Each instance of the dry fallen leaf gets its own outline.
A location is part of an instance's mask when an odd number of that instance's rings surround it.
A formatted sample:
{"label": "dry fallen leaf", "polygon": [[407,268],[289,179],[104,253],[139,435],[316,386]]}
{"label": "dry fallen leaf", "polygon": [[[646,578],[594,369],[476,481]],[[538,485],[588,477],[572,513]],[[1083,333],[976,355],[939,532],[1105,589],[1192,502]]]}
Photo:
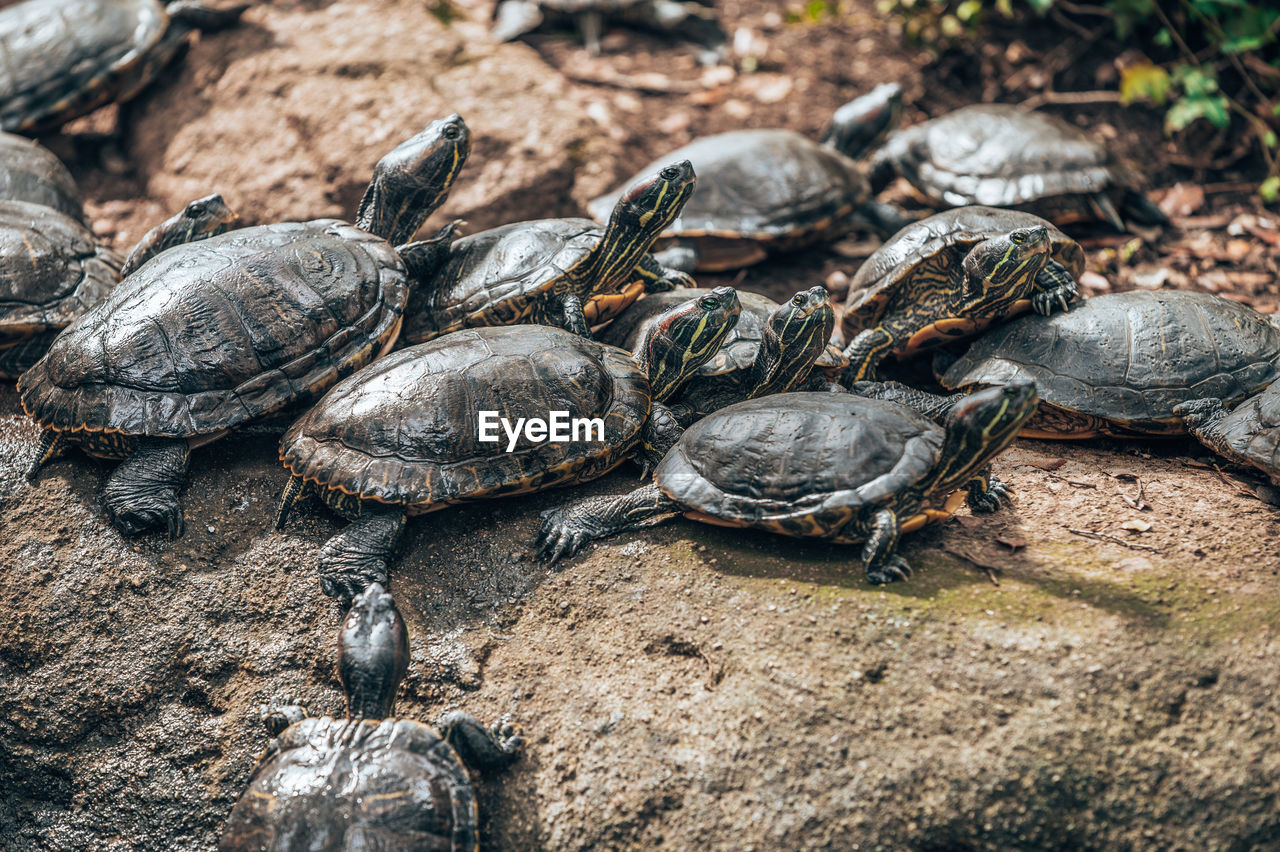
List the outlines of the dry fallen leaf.
{"label": "dry fallen leaf", "polygon": [[1087,289],[1100,292],[1106,292],[1111,290],[1111,285],[1108,279],[1098,273],[1090,271],[1083,272],[1079,279],[1079,283]]}
{"label": "dry fallen leaf", "polygon": [[1184,218],[1195,213],[1203,207],[1205,200],[1205,194],[1203,188],[1197,184],[1191,183],[1179,182],[1169,189],[1159,203],[1159,209],[1171,218]]}
{"label": "dry fallen leaf", "polygon": [[1011,536],[998,536],[995,540],[999,543],[1006,546],[1015,551],[1024,547],[1027,545],[1027,541],[1022,537],[1010,535]]}
{"label": "dry fallen leaf", "polygon": [[1027,461],[1030,465],[1045,471],[1054,471],[1059,469],[1065,465],[1067,460],[1064,458],[1041,458]]}
{"label": "dry fallen leaf", "polygon": [[1121,528],[1132,532],[1145,532],[1150,530],[1154,527],[1152,523],[1144,520],[1130,520],[1122,523]]}

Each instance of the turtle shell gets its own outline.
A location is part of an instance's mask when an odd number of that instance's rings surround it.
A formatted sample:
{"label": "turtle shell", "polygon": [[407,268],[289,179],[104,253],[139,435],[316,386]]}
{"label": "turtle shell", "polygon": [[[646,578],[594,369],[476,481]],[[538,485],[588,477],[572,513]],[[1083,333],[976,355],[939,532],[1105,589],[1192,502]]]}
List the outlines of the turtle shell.
{"label": "turtle shell", "polygon": [[0,127],[6,130],[31,131],[54,128],[73,116],[84,114],[118,96],[125,98],[133,93],[120,90],[135,87],[142,63],[162,64],[170,57],[158,55],[164,46],[176,51],[178,41],[161,42],[171,22],[163,4],[155,0],[26,0],[0,11],[0,50],[7,59],[0,78]]}
{"label": "turtle shell", "polygon": [[[944,211],[908,225],[880,247],[858,270],[851,283],[842,322],[842,330],[846,340],[853,340],[861,330],[879,324],[894,296],[903,283],[921,275],[934,276],[945,287],[952,271],[958,268],[969,251],[981,242],[1016,229],[1040,226],[1047,229],[1053,258],[1078,279],[1084,268],[1084,254],[1077,243],[1049,222],[1030,213],[979,206],[971,206]],[[1025,300],[1011,306],[1009,314],[1030,308]]]}
{"label": "turtle shell", "polygon": [[600,242],[605,229],[594,221],[578,218],[536,220],[514,223],[461,238],[451,245],[449,259],[423,294],[420,307],[411,311],[405,330],[405,341],[413,343],[429,340],[436,336],[467,327],[514,324],[529,319],[538,319],[536,308],[539,299],[552,291]]}
{"label": "turtle shell", "polygon": [[[697,519],[725,525],[754,527],[785,535],[851,541],[841,534],[855,515],[866,507],[887,502],[930,472],[938,461],[945,435],[942,428],[916,412],[895,404],[843,394],[817,393],[786,393],[759,398],[725,407],[692,425],[656,469],[655,481],[660,490]],[[906,521],[903,529],[919,526]]]}
{"label": "turtle shell", "polygon": [[[587,480],[608,471],[638,440],[651,405],[649,379],[627,352],[549,326],[519,325],[463,330],[392,354],[339,384],[289,429],[282,440],[281,459],[292,474],[327,491],[358,495],[360,499],[404,506],[409,514],[426,513],[460,501],[525,492]],[[566,412],[572,418],[600,418],[604,424],[603,439],[532,443],[523,436],[511,453],[503,431],[495,426],[499,441],[481,441],[480,412],[489,411],[514,423],[520,418],[550,418],[552,412]]]}
{"label": "turtle shell", "polygon": [[1022,433],[1050,437],[1094,434],[1181,434],[1181,420],[1172,414],[1173,407],[1188,400],[1216,397],[1228,403],[1263,389],[1280,375],[1280,331],[1262,315],[1243,305],[1210,294],[1176,291],[1137,291],[1099,296],[1073,305],[1071,310],[1049,316],[1029,315],[988,332],[948,369],[941,382],[948,388],[1001,384],[1016,380],[1034,380],[1041,399],[1041,410]]}
{"label": "turtle shell", "polygon": [[[860,165],[837,151],[790,131],[775,129],[733,131],[701,138],[644,167],[636,176],[649,173],[669,162],[690,159],[698,176],[697,187],[672,227],[662,234],[665,239],[678,237],[774,243],[781,249],[799,248],[844,232],[844,224],[851,211],[870,197],[870,187]],[[624,189],[620,189],[592,201],[589,206],[592,215],[604,222]]]}
{"label": "turtle shell", "polygon": [[23,201],[48,206],[82,223],[84,215],[75,181],[65,166],[52,152],[40,145],[21,136],[0,132],[0,199]]}
{"label": "turtle shell", "polygon": [[[42,335],[55,333],[68,325],[75,317],[103,299],[117,282],[121,261],[114,253],[97,245],[91,233],[76,220],[44,205],[18,201],[0,201],[0,352]],[[2,364],[0,373],[8,373],[8,364]]]}
{"label": "turtle shell", "polygon": [[1133,171],[1113,160],[1108,150],[1079,129],[1055,117],[1037,112],[1029,112],[1010,105],[985,104],[968,106],[894,134],[877,156],[894,160],[902,174],[934,203],[953,206],[976,204],[998,207],[1021,206],[1052,197],[1097,193],[1113,186],[1137,189],[1141,181]]}
{"label": "turtle shell", "polygon": [[109,296],[68,328],[19,383],[24,409],[45,428],[167,437],[211,439],[249,420],[318,395],[337,380],[362,366],[394,342],[408,294],[404,263],[386,241],[336,219],[246,228],[167,250],[128,277]]}
{"label": "turtle shell", "polygon": [[312,717],[293,724],[274,740],[253,774],[246,791],[232,811],[219,847],[223,851],[270,849],[429,849],[473,852],[477,845],[477,811],[471,782],[455,750],[432,729],[413,720],[340,720]]}

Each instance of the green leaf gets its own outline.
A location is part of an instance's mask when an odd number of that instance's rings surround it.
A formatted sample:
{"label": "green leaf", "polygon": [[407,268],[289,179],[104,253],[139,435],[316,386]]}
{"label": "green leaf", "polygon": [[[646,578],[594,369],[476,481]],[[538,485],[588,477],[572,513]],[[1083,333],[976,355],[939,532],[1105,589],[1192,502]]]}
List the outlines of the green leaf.
{"label": "green leaf", "polygon": [[1266,44],[1275,40],[1272,27],[1280,16],[1280,8],[1264,8],[1260,5],[1243,9],[1230,15],[1222,24],[1225,37],[1219,46],[1224,53],[1239,53],[1259,50]]}
{"label": "green leaf", "polygon": [[1263,143],[1268,148],[1276,148],[1278,143],[1277,135],[1274,131],[1268,130],[1263,134]]}
{"label": "green leaf", "polygon": [[1172,133],[1183,129],[1199,118],[1203,118],[1209,121],[1216,127],[1225,128],[1230,121],[1226,97],[1219,95],[1211,97],[1185,97],[1178,100],[1166,113],[1165,126],[1166,133]]}
{"label": "green leaf", "polygon": [[1265,203],[1270,204],[1274,204],[1280,196],[1280,176],[1273,175],[1264,180],[1258,189],[1258,193]]}
{"label": "green leaf", "polygon": [[957,19],[966,23],[976,22],[982,11],[983,5],[982,0],[964,0],[956,9],[955,15]]}
{"label": "green leaf", "polygon": [[1038,15],[1043,16],[1053,7],[1054,0],[1027,0],[1028,4]]}
{"label": "green leaf", "polygon": [[1120,85],[1121,102],[1127,105],[1139,100],[1147,100],[1159,105],[1165,104],[1172,86],[1172,81],[1168,72],[1153,63],[1147,62],[1126,67],[1122,73]]}
{"label": "green leaf", "polygon": [[1168,47],[1172,45],[1172,38],[1167,28],[1161,28],[1153,38],[1153,43],[1162,47]]}

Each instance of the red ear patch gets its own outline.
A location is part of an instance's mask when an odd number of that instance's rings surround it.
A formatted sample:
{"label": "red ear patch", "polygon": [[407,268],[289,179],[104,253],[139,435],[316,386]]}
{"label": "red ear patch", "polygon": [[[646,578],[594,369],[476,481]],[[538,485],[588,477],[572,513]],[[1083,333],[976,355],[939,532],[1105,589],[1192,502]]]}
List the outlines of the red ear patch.
{"label": "red ear patch", "polygon": [[660,176],[654,176],[649,179],[639,182],[622,196],[621,201],[626,202],[630,202],[634,201],[653,187],[659,182]]}

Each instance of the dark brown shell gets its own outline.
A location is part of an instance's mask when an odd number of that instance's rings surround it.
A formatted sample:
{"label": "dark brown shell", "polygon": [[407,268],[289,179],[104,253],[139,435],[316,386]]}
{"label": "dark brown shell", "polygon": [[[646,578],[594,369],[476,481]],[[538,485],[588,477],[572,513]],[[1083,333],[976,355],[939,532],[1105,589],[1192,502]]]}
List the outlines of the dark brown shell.
{"label": "dark brown shell", "polygon": [[19,201],[0,201],[0,348],[39,334],[64,328],[77,316],[104,298],[117,281],[121,260],[112,252],[97,245],[91,233],[77,221],[47,206]]}
{"label": "dark brown shell", "polygon": [[319,393],[376,356],[394,341],[408,294],[404,263],[386,241],[336,219],[248,228],[167,250],[121,283],[109,297],[74,323],[19,383],[24,409],[44,427],[170,437],[212,435]]}
{"label": "dark brown shell", "polygon": [[48,206],[82,223],[84,215],[76,183],[64,164],[50,151],[37,143],[17,135],[0,132],[0,199],[23,201]]}
{"label": "dark brown shell", "polygon": [[474,794],[467,773],[453,748],[430,728],[412,720],[351,720],[305,719],[289,727],[272,745],[253,773],[247,789],[231,813],[219,847],[222,852],[269,849],[423,849],[473,852],[477,844],[477,818]]}
{"label": "dark brown shell", "polygon": [[[611,468],[638,439],[651,405],[649,380],[627,352],[548,326],[529,325],[462,330],[392,354],[338,385],[289,429],[281,442],[281,459],[292,474],[314,484],[380,502],[405,506],[411,514],[425,513],[462,500],[524,492],[586,480]],[[479,442],[479,411],[492,410],[507,418],[546,417],[550,411],[568,411],[572,417],[600,417],[605,423],[604,441],[521,443],[509,454],[505,435],[497,443]]]}
{"label": "dark brown shell", "polygon": [[162,42],[171,22],[163,4],[154,0],[28,0],[0,11],[0,53],[5,59],[0,77],[0,128],[27,131],[55,127],[67,119],[87,112],[136,86],[144,63],[157,67],[170,57],[157,55],[162,45],[170,55],[178,45],[177,41]]}

